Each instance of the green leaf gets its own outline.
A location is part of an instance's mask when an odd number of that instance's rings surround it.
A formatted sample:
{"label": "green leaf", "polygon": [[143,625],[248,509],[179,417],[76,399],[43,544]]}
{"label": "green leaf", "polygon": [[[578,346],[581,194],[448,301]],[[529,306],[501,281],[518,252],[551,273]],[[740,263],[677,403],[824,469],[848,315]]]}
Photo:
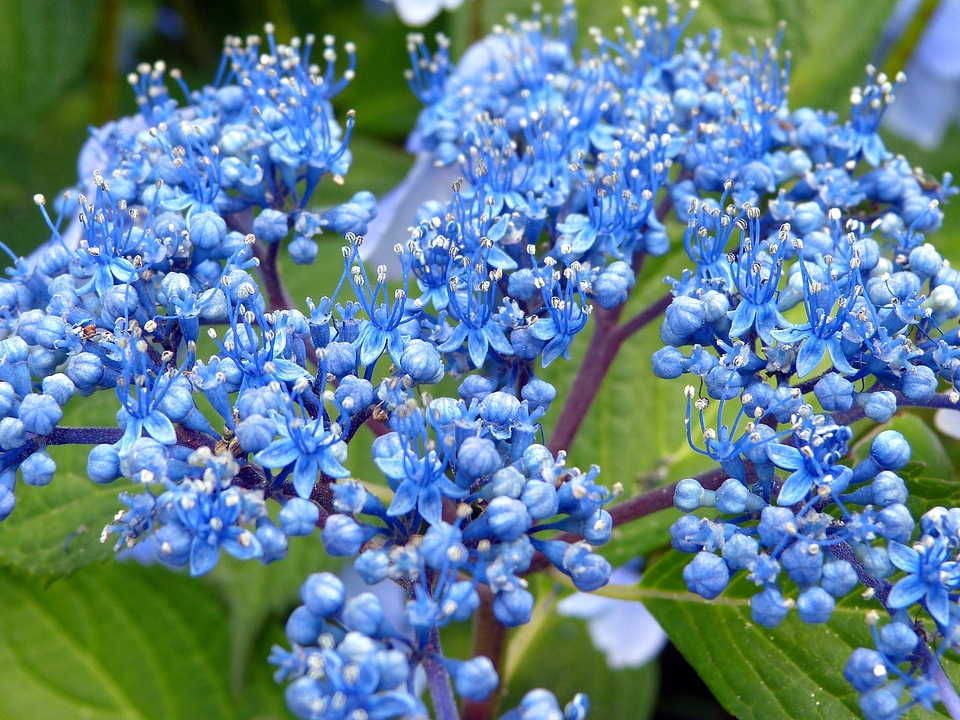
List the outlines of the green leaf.
{"label": "green leaf", "polygon": [[97,718],[101,720],[228,720],[241,716],[230,693],[226,670],[230,656],[229,638],[223,620],[225,608],[200,582],[159,567],[147,568],[132,564],[111,564],[79,573],[46,586],[37,581],[24,579],[4,570],[0,572],[0,714],[6,720],[63,720],[67,718]]}
{"label": "green leaf", "polygon": [[909,494],[906,504],[914,518],[918,518],[931,509],[938,506],[950,508],[960,506],[960,486],[955,479],[941,479],[923,476],[916,478],[904,478]]}
{"label": "green leaf", "polygon": [[243,677],[236,704],[241,710],[242,718],[253,720],[294,720],[295,716],[287,708],[284,696],[284,685],[278,684],[273,677],[276,667],[271,665],[267,661],[273,646],[278,644],[289,650],[290,644],[283,630],[283,624],[286,619],[286,615],[282,618],[273,618],[273,622],[267,623],[253,639],[254,643],[249,652],[249,662]]}
{"label": "green leaf", "polygon": [[639,556],[644,557],[670,544],[669,528],[682,514],[678,511],[672,508],[667,510],[660,511],[634,521],[614,526],[611,540],[606,544],[595,548],[596,552],[606,558],[614,567],[618,567]]}
{"label": "green leaf", "polygon": [[[401,147],[363,134],[355,133],[348,146],[354,158],[349,171],[344,177],[344,184],[340,187],[330,182],[325,183],[316,197],[319,203],[326,207],[347,201],[358,191],[369,191],[380,197],[402,180],[413,163],[413,158]],[[342,270],[342,259],[338,265]],[[410,210],[411,216],[415,208]]]}
{"label": "green leaf", "polygon": [[47,487],[30,487],[20,483],[16,489],[17,503],[13,513],[0,526],[0,564],[31,575],[57,575],[72,572],[88,564],[106,559],[113,555],[113,539],[104,544],[99,542],[100,532],[123,506],[117,496],[123,489],[138,492],[128,484],[125,489],[118,484],[98,485],[89,480],[84,473],[87,446],[74,446],[69,448],[49,448],[59,467],[53,482]]}
{"label": "green leaf", "polygon": [[[139,493],[143,490],[126,481],[103,485],[94,484],[85,474],[87,458],[91,446],[85,445],[49,446],[47,450],[57,463],[57,471],[51,484],[45,487],[31,487],[19,482],[16,489],[17,504],[13,512],[0,526],[0,565],[31,575],[58,575],[73,572],[87,565],[114,556],[113,546],[116,536],[104,544],[99,541],[101,530],[111,522],[117,511],[125,507],[118,498],[121,492]],[[119,404],[111,390],[90,398],[75,396],[65,408],[61,426],[116,427],[115,414]]]}
{"label": "green leaf", "polygon": [[[860,716],[856,693],[842,676],[842,670],[853,648],[873,645],[864,614],[871,609],[884,613],[878,602],[866,602],[856,593],[838,604],[830,622],[825,625],[805,625],[793,612],[778,628],[770,629],[752,623],[748,600],[758,589],[741,574],[720,597],[710,602],[688,592],[680,573],[692,557],[671,550],[644,573],[639,596],[723,706],[740,720],[763,719],[773,717],[807,719]],[[944,661],[946,672],[955,684],[960,680],[960,665],[950,656]]]}
{"label": "green leaf", "polygon": [[[865,66],[869,63],[881,35],[881,29],[893,10],[896,0],[878,0],[867,5],[857,0],[808,0],[796,4],[796,12],[789,23],[784,44],[793,54],[793,69],[790,80],[790,105],[795,109],[806,105],[839,111],[841,121],[849,116],[849,93],[853,86],[862,84],[865,78]],[[824,61],[829,62],[829,72],[824,72]]]}

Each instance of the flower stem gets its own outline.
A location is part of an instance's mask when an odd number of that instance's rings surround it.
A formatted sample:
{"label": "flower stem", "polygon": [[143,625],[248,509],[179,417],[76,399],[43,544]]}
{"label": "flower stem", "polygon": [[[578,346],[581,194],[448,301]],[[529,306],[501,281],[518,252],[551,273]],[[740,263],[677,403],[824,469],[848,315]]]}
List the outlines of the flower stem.
{"label": "flower stem", "polygon": [[[644,494],[610,507],[609,511],[615,527],[619,526],[673,506],[673,499],[677,482],[654,489]],[[721,467],[694,476],[705,490],[717,490],[729,476]],[[529,567],[524,575],[543,570],[551,564],[542,553],[537,552],[532,559]],[[574,533],[562,533],[551,539],[573,542],[581,536]]]}
{"label": "flower stem", "polygon": [[448,672],[436,658],[442,655],[442,650],[438,631],[435,627],[430,634],[426,653],[423,659],[423,665],[431,695],[436,720],[460,720]]}
{"label": "flower stem", "polygon": [[115,427],[68,427],[63,426],[54,428],[52,432],[43,438],[43,443],[47,445],[92,444],[110,444],[115,443],[123,436],[124,431]]}
{"label": "flower stem", "polygon": [[[507,629],[495,618],[492,605],[493,595],[489,591],[481,593],[481,604],[473,619],[473,636],[471,657],[485,656],[490,659],[502,681],[502,660],[506,643]],[[501,699],[501,693],[494,691],[484,702],[465,701],[462,708],[462,720],[489,720],[495,716]]]}
{"label": "flower stem", "polygon": [[623,306],[607,311],[598,310],[595,314],[596,318],[595,326],[583,361],[580,366],[562,409],[560,416],[548,442],[548,447],[553,454],[570,447],[618,351],[620,343],[614,341],[613,332]]}
{"label": "flower stem", "polygon": [[960,699],[956,690],[945,673],[941,665],[938,661],[933,671],[932,676],[940,692],[940,699],[945,708],[953,720],[960,720]]}
{"label": "flower stem", "polygon": [[623,309],[622,305],[608,311],[598,309],[595,313],[596,318],[595,327],[586,352],[555,427],[547,445],[553,453],[567,449],[571,446],[599,389],[624,341],[658,317],[670,303],[672,298],[668,293],[622,325],[617,324]]}

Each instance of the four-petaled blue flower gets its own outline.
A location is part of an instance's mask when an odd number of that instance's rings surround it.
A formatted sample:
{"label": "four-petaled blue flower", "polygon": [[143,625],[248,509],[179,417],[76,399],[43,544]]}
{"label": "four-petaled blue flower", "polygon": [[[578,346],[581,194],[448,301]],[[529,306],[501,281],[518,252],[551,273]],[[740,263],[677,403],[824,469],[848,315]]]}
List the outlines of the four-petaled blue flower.
{"label": "four-petaled blue flower", "polygon": [[257,453],[254,457],[262,466],[273,469],[282,469],[293,465],[293,483],[298,497],[309,499],[316,483],[322,473],[331,478],[346,478],[351,473],[340,463],[346,459],[346,446],[335,426],[328,426],[322,417],[305,422],[293,412],[287,415],[273,414],[279,436],[269,446]]}
{"label": "four-petaled blue flower", "polygon": [[911,548],[893,540],[888,545],[888,552],[891,562],[898,568],[909,574],[895,584],[888,597],[888,603],[891,609],[905,608],[921,600],[925,600],[925,607],[941,628],[950,626],[950,593],[960,587],[960,562],[949,560],[950,550],[945,538],[926,536]]}

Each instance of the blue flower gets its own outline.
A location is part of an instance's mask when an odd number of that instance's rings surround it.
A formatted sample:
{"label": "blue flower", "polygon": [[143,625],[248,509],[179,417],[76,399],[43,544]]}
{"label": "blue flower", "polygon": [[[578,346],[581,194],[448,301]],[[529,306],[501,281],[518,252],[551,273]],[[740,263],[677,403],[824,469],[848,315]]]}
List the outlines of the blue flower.
{"label": "blue flower", "polygon": [[950,623],[950,592],[960,587],[960,563],[948,560],[950,547],[942,536],[934,537],[926,536],[912,548],[895,541],[889,542],[887,548],[890,560],[897,568],[906,572],[907,576],[897,582],[891,591],[887,601],[892,609],[906,608],[923,598],[927,610],[941,628],[946,628]]}
{"label": "blue flower", "polygon": [[767,456],[777,467],[793,471],[781,488],[776,502],[783,506],[791,506],[807,498],[812,488],[826,488],[832,493],[844,492],[852,477],[852,469],[839,463],[847,451],[847,442],[853,433],[847,426],[827,425],[813,428],[808,434],[806,429],[794,434],[795,446],[772,443],[766,446]]}
{"label": "blue flower", "polygon": [[581,288],[585,287],[580,265],[576,260],[562,272],[554,267],[553,258],[548,258],[543,273],[538,282],[544,306],[542,311],[547,316],[538,316],[531,328],[532,336],[547,343],[542,352],[542,365],[545,367],[561,356],[569,360],[571,343],[576,335],[585,327],[592,308],[584,302]]}
{"label": "blue flower", "polygon": [[737,223],[747,224],[750,233],[748,237],[742,228],[740,257],[737,262],[734,281],[742,299],[735,310],[730,312],[731,325],[729,331],[730,337],[741,337],[748,329],[754,329],[764,342],[772,345],[774,341],[773,330],[790,326],[777,309],[777,291],[782,270],[785,238],[781,237],[776,249],[760,242],[759,209],[751,207]]}
{"label": "blue flower", "polygon": [[796,365],[797,374],[801,378],[811,373],[828,353],[835,369],[842,374],[855,374],[855,370],[847,358],[841,343],[844,324],[847,320],[848,308],[853,307],[857,284],[853,272],[843,278],[825,277],[822,281],[813,279],[804,262],[799,262],[799,268],[804,281],[804,302],[808,319],[806,323],[785,329],[771,331],[772,336],[780,342],[795,345],[800,344]]}
{"label": "blue flower", "polygon": [[416,320],[420,313],[420,306],[414,302],[407,302],[407,289],[410,270],[410,260],[408,255],[402,256],[404,267],[404,288],[395,292],[392,304],[388,298],[387,269],[383,264],[377,268],[376,283],[371,286],[366,270],[360,260],[358,245],[354,243],[349,254],[345,255],[345,277],[350,276],[359,305],[368,315],[369,321],[363,324],[352,344],[359,350],[360,363],[370,368],[386,349],[393,363],[400,366],[403,349],[411,338],[411,329],[408,323]]}
{"label": "blue flower", "polygon": [[322,473],[331,478],[349,477],[349,471],[340,463],[346,459],[346,446],[341,439],[338,429],[327,425],[322,417],[307,421],[292,411],[285,414],[274,413],[274,420],[280,437],[276,439],[266,448],[257,453],[254,457],[264,468],[283,469],[293,465],[293,483],[297,495],[304,499],[309,499],[316,483]]}
{"label": "blue flower", "polygon": [[196,576],[205,574],[214,568],[218,561],[221,548],[239,559],[245,560],[263,555],[261,544],[254,534],[239,525],[244,519],[241,514],[243,503],[242,493],[237,487],[209,493],[185,487],[170,491],[158,499],[158,504],[171,503],[180,524],[189,531],[192,537],[189,549],[190,574]]}
{"label": "blue flower", "polygon": [[459,349],[466,341],[471,361],[475,367],[481,368],[488,357],[490,347],[506,357],[513,354],[513,348],[494,316],[494,311],[497,294],[497,284],[502,274],[500,269],[490,270],[487,266],[488,258],[486,252],[481,252],[475,260],[463,258],[467,266],[462,275],[452,275],[449,281],[448,308],[450,315],[459,322],[450,335],[438,348],[442,353]]}
{"label": "blue flower", "polygon": [[[667,636],[653,617],[640,602],[614,599],[594,594],[576,593],[558,602],[557,609],[561,615],[586,619],[591,639],[596,649],[604,653],[609,667],[613,669],[640,667],[657,657],[667,641]],[[634,586],[639,582],[640,574],[627,565],[613,571],[610,577],[610,586]]]}
{"label": "blue flower", "polygon": [[405,515],[415,509],[431,526],[441,521],[442,508],[442,498],[459,499],[466,496],[466,491],[456,486],[445,474],[446,464],[440,460],[436,452],[431,450],[422,457],[410,449],[404,449],[400,454],[387,458],[376,458],[375,463],[391,482],[391,486],[395,488],[395,493],[388,510],[388,514],[395,517]]}

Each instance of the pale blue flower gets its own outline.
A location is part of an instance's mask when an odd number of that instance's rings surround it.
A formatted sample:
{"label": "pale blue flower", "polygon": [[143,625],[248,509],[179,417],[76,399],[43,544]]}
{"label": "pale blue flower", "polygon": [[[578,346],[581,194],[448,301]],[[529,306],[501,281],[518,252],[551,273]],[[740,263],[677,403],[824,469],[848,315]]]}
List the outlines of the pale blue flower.
{"label": "pale blue flower", "polygon": [[[561,615],[585,619],[595,648],[604,653],[609,667],[615,669],[641,667],[659,655],[667,641],[666,634],[646,608],[639,602],[613,599],[585,593],[576,593],[558,602],[557,609]],[[610,585],[632,586],[640,581],[640,573],[628,566],[615,569],[610,577]]]}

